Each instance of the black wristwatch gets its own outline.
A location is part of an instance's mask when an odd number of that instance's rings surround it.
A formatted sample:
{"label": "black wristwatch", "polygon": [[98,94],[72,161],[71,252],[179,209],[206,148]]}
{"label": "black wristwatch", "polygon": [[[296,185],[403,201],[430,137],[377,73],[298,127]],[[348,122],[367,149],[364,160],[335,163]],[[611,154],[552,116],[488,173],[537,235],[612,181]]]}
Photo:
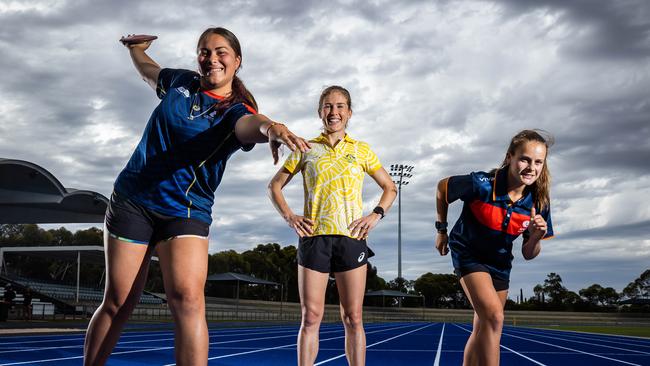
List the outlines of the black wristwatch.
{"label": "black wristwatch", "polygon": [[385,215],[384,210],[381,206],[377,206],[373,209],[373,213],[379,214],[382,217],[379,219],[383,219]]}
{"label": "black wristwatch", "polygon": [[435,221],[435,227],[438,233],[447,233],[448,223],[446,222]]}

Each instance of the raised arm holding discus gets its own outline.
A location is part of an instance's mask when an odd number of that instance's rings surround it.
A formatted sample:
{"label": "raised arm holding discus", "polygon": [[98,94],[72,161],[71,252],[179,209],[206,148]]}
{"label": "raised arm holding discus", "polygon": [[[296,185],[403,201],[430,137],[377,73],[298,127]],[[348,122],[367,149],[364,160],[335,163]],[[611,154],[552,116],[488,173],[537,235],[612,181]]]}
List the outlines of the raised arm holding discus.
{"label": "raised arm holding discus", "polygon": [[[523,235],[522,256],[528,260],[535,258],[541,251],[540,240],[553,237],[550,209],[550,174],[547,163],[548,148],[552,145],[552,138],[537,130],[523,130],[513,137],[501,167],[490,172],[475,172],[465,175],[444,178],[438,183],[436,197],[437,214],[436,231],[436,249],[442,256],[451,251],[453,265],[464,291],[474,310],[473,329],[465,347],[463,365],[498,365],[500,340],[504,316],[504,307],[508,291],[511,268],[513,242],[519,235]],[[447,214],[449,204],[459,199],[465,202],[460,217],[448,235]]]}
{"label": "raised arm holding discus", "polygon": [[198,71],[162,68],[146,52],[153,41],[153,37],[137,36],[124,37],[120,41],[128,48],[134,67],[161,100],[152,113],[140,141],[127,164],[116,180],[105,219],[104,240],[106,263],[106,283],[103,301],[89,323],[84,346],[84,365],[104,365],[119,337],[124,324],[138,302],[146,280],[150,259],[155,249],[158,256],[168,303],[174,319],[176,363],[180,365],[206,365],[208,356],[208,335],[205,314],[204,288],[207,275],[208,238],[215,192],[221,180],[229,157],[240,150],[250,151],[256,143],[270,142],[273,161],[277,162],[279,144],[285,144],[293,151],[308,152],[309,146],[305,140],[293,134],[286,126],[258,113],[256,100],[236,75],[242,64],[242,51],[237,37],[225,28],[209,28],[200,36],[196,47]]}

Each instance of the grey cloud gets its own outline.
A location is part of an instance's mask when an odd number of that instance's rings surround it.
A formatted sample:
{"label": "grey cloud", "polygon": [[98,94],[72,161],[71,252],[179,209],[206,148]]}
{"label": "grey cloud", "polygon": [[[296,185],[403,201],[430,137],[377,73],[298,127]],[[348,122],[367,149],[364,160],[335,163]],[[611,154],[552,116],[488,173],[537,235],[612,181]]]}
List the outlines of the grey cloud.
{"label": "grey cloud", "polygon": [[558,0],[546,0],[542,1],[532,0],[501,0],[500,3],[506,5],[506,17],[517,16],[532,10],[545,9],[552,13],[560,13],[560,22],[574,29],[579,28],[586,31],[584,36],[576,32],[569,38],[562,41],[561,48],[564,53],[585,59],[589,58],[606,59],[614,60],[647,58],[650,54],[650,5],[647,1],[639,0],[622,1]]}

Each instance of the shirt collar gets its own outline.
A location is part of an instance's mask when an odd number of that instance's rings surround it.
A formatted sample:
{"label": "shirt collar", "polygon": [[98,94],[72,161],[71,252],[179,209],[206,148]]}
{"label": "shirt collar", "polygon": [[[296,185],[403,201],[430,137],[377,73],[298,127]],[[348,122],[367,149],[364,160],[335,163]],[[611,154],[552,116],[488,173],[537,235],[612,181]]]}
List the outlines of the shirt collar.
{"label": "shirt collar", "polygon": [[[311,140],[313,142],[322,143],[326,143],[328,142],[327,138],[324,133],[321,133],[320,135],[316,137]],[[358,141],[352,138],[346,133],[343,139],[343,141],[345,141],[351,143],[355,143]]]}
{"label": "shirt collar", "polygon": [[[495,176],[493,182],[493,201],[500,201],[509,202],[510,200],[507,189],[507,182],[508,170],[504,168],[500,168],[495,172]],[[533,199],[532,195],[530,191],[526,189],[523,197],[518,201],[518,205],[525,207],[532,208],[533,204]]]}

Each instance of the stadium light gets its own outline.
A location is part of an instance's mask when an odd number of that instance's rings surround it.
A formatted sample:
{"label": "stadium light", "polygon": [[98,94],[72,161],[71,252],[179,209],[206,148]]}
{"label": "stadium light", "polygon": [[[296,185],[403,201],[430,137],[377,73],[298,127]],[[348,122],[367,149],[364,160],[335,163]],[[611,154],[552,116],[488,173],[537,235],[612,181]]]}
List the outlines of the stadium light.
{"label": "stadium light", "polygon": [[394,182],[397,186],[398,190],[398,277],[402,279],[402,267],[401,244],[401,190],[402,186],[408,185],[409,181],[407,180],[413,176],[412,172],[415,167],[411,165],[397,164],[391,164],[389,173],[393,179]]}

